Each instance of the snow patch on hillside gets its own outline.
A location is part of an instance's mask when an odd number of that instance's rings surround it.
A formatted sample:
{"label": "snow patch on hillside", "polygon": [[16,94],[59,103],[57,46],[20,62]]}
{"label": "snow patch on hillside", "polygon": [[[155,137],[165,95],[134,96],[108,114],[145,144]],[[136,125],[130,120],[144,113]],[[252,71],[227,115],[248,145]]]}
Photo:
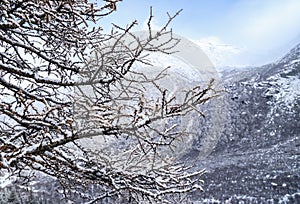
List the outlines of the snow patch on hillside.
{"label": "snow patch on hillside", "polygon": [[275,99],[276,104],[277,103],[285,103],[286,106],[290,107],[290,108],[294,106],[294,101],[300,99],[300,80],[298,76],[291,76],[286,78],[282,77],[271,77],[267,79],[271,81],[269,82],[272,86],[269,90],[269,94],[272,94]]}
{"label": "snow patch on hillside", "polygon": [[300,75],[296,73],[298,73],[297,69],[299,69],[299,65],[300,59],[294,59],[289,62],[286,62],[285,64],[280,71],[280,72],[275,75],[268,78],[267,79],[267,83],[272,86],[268,89],[268,93],[265,94],[274,97],[275,104],[284,104],[287,108],[291,109],[295,106],[295,101],[300,100]]}
{"label": "snow patch on hillside", "polygon": [[10,185],[10,183],[11,185],[14,179],[11,178],[8,172],[0,172],[0,189],[4,188]]}

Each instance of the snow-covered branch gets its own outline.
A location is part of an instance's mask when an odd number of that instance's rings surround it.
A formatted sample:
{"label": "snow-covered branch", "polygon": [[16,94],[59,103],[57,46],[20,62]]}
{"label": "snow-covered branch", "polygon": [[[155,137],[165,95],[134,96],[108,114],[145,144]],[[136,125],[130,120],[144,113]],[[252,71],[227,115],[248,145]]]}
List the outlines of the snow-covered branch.
{"label": "snow-covered branch", "polygon": [[[67,1],[50,0],[46,1],[33,1],[5,0],[0,3],[0,145],[0,172],[7,172],[20,178],[33,179],[31,172],[40,173],[53,177],[59,182],[66,196],[73,193],[81,195],[85,201],[92,203],[109,198],[121,201],[123,199],[134,202],[168,202],[169,195],[186,193],[196,190],[202,190],[200,176],[204,173],[179,163],[175,150],[177,145],[192,133],[179,121],[192,112],[203,116],[200,106],[219,94],[212,81],[205,88],[193,87],[182,91],[184,97],[180,101],[177,93],[173,93],[160,83],[168,76],[168,67],[150,76],[142,70],[137,70],[133,68],[136,63],[151,64],[146,57],[152,52],[172,54],[179,40],[174,37],[168,25],[179,13],[173,14],[159,32],[151,29],[152,9],[149,20],[147,37],[143,38],[133,32],[134,22],[125,28],[115,25],[110,34],[104,34],[97,24],[99,20],[116,10],[117,3],[122,0],[104,0],[100,6],[83,0]],[[86,190],[90,185],[97,190],[97,195],[90,195]]]}

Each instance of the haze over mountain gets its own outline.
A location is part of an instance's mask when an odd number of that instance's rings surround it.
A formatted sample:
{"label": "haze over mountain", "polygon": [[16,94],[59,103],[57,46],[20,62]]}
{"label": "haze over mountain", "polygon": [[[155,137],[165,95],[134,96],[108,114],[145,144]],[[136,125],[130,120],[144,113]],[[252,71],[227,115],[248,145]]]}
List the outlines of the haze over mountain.
{"label": "haze over mountain", "polygon": [[222,43],[220,39],[216,37],[207,37],[209,38],[204,38],[199,40],[195,40],[194,42],[201,47],[201,48],[215,66],[219,70],[224,68],[225,67],[232,66],[239,67],[246,66],[243,64],[238,64],[237,57],[239,54],[243,52],[243,49],[241,48],[236,47],[232,45]]}
{"label": "haze over mountain", "polygon": [[288,43],[283,45],[277,50],[271,50],[263,52],[259,51],[250,50],[246,47],[241,47],[237,46],[227,43],[222,42],[218,37],[211,37],[203,38],[199,40],[193,40],[196,44],[200,46],[203,51],[208,57],[215,66],[217,70],[221,72],[224,70],[240,68],[260,66],[270,63],[272,63],[278,60],[286,53],[292,48],[293,48],[295,44],[300,41],[300,35]]}
{"label": "haze over mountain", "polygon": [[[203,0],[191,0],[188,2],[177,0],[168,0],[160,1],[156,0],[138,1],[129,0],[123,1],[120,5],[119,10],[103,23],[108,30],[110,29],[111,21],[125,27],[131,21],[137,19],[139,23],[136,28],[138,30],[146,29],[149,15],[149,7],[152,6],[154,18],[151,25],[155,29],[161,28],[168,18],[165,12],[169,12],[170,15],[174,14],[181,9],[183,9],[179,16],[170,25],[175,33],[189,39],[195,40],[205,44],[202,48],[209,55],[209,51],[205,50],[206,45],[216,50],[215,46],[208,45],[213,44],[222,45],[217,49],[223,52],[217,52],[218,60],[214,61],[212,56],[210,56],[218,68],[221,59],[222,65],[229,66],[254,66],[259,66],[276,61],[291,49],[295,45],[300,41],[300,14],[299,10],[300,6],[300,1],[296,0],[263,0],[253,0],[249,1],[237,0],[230,1],[224,0],[213,1]],[[224,56],[228,56],[227,62],[223,62]],[[230,48],[237,48],[239,52],[233,51]],[[131,12],[131,8],[136,12]],[[227,49],[229,44],[230,49]]]}

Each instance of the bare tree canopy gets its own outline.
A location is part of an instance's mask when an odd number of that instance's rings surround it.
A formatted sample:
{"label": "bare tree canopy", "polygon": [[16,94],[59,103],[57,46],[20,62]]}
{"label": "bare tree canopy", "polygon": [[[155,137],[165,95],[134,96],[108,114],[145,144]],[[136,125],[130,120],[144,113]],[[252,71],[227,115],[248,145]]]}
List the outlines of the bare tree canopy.
{"label": "bare tree canopy", "polygon": [[[159,81],[168,76],[168,69],[163,70],[150,77],[141,71],[132,70],[132,66],[136,63],[150,64],[145,57],[152,52],[171,54],[174,47],[179,42],[168,28],[168,24],[179,14],[169,15],[169,19],[160,31],[152,31],[151,27],[152,11],[149,18],[147,37],[142,39],[132,31],[136,21],[123,28],[115,25],[110,33],[104,33],[99,25],[102,19],[114,12],[120,0],[105,0],[99,5],[83,0],[62,1],[58,0],[1,0],[0,5],[0,137],[0,174],[8,173],[12,176],[30,181],[36,175],[43,174],[56,178],[63,188],[66,198],[72,193],[77,193],[91,203],[100,202],[107,198],[123,200],[130,202],[160,202],[170,200],[169,195],[180,194],[202,189],[200,177],[203,171],[194,171],[177,161],[169,152],[189,133],[177,121],[191,112],[204,115],[197,107],[219,94],[213,87],[213,80],[206,88],[194,87],[185,91],[181,100],[176,100],[176,93],[170,94],[168,90],[160,86]],[[92,185],[98,188],[97,196],[90,196],[86,189]],[[96,143],[100,146],[90,149],[89,142]],[[146,92],[151,88],[155,94],[150,97]],[[156,43],[158,39],[164,39],[158,44]]]}

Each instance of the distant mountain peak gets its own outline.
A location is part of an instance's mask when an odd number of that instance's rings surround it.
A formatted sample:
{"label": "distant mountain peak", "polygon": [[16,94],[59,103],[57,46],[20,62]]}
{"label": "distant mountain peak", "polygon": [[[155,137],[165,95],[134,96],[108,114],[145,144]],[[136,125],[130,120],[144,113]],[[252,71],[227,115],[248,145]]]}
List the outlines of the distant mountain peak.
{"label": "distant mountain peak", "polygon": [[235,46],[221,42],[220,38],[214,37],[206,37],[208,38],[203,38],[199,40],[194,40],[195,43],[200,46],[203,51],[209,58],[218,70],[219,69],[223,67],[236,65],[236,56],[242,52],[242,48],[239,48]]}

